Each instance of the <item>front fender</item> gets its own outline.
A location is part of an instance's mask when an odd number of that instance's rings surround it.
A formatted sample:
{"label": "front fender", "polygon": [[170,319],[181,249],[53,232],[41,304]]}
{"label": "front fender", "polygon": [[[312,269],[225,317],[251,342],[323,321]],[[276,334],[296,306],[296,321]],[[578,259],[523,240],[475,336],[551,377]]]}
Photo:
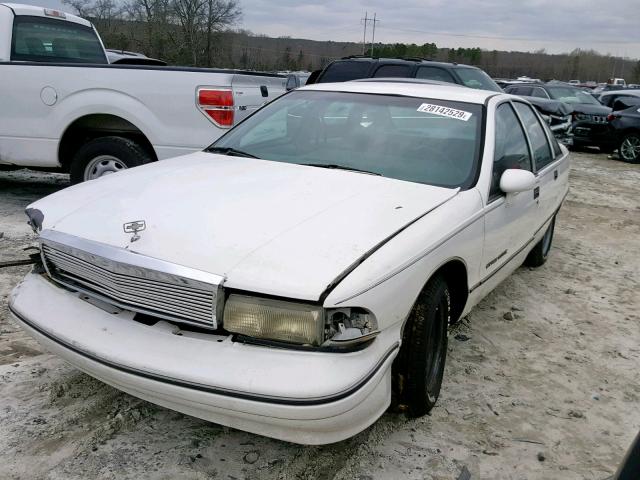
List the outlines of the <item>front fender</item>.
{"label": "front fender", "polygon": [[477,280],[483,245],[484,229],[481,197],[477,191],[469,190],[459,194],[404,231],[381,248],[359,266],[331,291],[324,303],[325,307],[361,307],[372,311],[377,317],[379,329],[385,329],[407,318],[421,290],[432,275],[449,260],[460,260],[466,265],[469,285]]}

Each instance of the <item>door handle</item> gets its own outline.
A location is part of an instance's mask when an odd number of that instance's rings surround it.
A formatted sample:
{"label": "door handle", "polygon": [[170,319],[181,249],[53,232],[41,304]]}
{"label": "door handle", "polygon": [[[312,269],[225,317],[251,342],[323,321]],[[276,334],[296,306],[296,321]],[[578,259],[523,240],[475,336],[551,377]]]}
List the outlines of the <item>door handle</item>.
{"label": "door handle", "polygon": [[554,172],[554,179],[555,181],[558,177],[558,172],[556,169]]}
{"label": "door handle", "polygon": [[533,191],[533,198],[536,199],[539,197],[540,191],[540,187],[535,187]]}

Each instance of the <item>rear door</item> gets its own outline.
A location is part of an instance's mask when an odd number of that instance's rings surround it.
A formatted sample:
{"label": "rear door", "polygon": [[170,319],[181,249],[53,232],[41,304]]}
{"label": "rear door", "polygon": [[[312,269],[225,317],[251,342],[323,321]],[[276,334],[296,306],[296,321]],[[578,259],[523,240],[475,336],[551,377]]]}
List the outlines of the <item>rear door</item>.
{"label": "rear door", "polygon": [[522,102],[514,101],[514,106],[527,134],[532,151],[534,163],[534,169],[537,179],[537,185],[534,195],[539,206],[535,223],[535,231],[541,228],[552,217],[559,202],[562,188],[560,178],[559,165],[557,161],[563,155],[559,147],[554,149],[542,122],[539,117],[531,106]]}
{"label": "rear door", "polygon": [[258,76],[235,74],[232,79],[232,87],[234,99],[235,111],[235,118],[234,123],[238,123],[265,104],[285,93],[287,78],[283,77]]}

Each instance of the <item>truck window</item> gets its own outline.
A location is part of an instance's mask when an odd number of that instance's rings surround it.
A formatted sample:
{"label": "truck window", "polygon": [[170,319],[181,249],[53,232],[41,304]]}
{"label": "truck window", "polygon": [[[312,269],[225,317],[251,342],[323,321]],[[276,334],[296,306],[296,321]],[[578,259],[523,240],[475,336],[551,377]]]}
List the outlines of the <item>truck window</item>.
{"label": "truck window", "polygon": [[383,65],[376,70],[374,77],[382,78],[383,77],[395,77],[404,78],[408,77],[409,73],[409,65]]}
{"label": "truck window", "polygon": [[101,42],[93,29],[89,27],[68,21],[32,16],[17,16],[14,21],[11,48],[11,61],[49,62],[58,63],[85,63],[108,64]]}
{"label": "truck window", "polygon": [[340,82],[353,80],[357,79],[366,78],[369,70],[370,63],[362,61],[338,61],[329,65],[319,79],[317,83],[336,82]]}

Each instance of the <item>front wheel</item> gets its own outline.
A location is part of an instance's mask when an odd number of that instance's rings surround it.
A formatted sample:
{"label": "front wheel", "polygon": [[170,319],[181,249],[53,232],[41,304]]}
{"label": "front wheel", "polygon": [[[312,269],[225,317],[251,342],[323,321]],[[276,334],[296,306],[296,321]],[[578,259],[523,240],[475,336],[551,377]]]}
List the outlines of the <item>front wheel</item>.
{"label": "front wheel", "polygon": [[531,267],[538,267],[543,265],[546,261],[551,248],[555,225],[555,215],[552,219],[550,224],[541,240],[539,241],[531,251],[525,260],[524,265]]}
{"label": "front wheel", "polygon": [[640,163],[640,133],[635,132],[625,135],[620,144],[619,149],[619,154],[622,160],[632,163]]}
{"label": "front wheel", "polygon": [[451,305],[449,288],[443,277],[438,275],[429,281],[419,296],[408,319],[404,329],[402,346],[395,366],[396,394],[398,398],[396,400],[411,417],[417,417],[427,414],[435,405],[441,389],[448,343],[447,332],[451,314]]}
{"label": "front wheel", "polygon": [[115,136],[107,136],[94,139],[85,144],[78,150],[73,159],[70,170],[71,183],[75,184],[94,179],[126,169],[142,165],[153,160],[150,154],[136,142],[127,138]]}

